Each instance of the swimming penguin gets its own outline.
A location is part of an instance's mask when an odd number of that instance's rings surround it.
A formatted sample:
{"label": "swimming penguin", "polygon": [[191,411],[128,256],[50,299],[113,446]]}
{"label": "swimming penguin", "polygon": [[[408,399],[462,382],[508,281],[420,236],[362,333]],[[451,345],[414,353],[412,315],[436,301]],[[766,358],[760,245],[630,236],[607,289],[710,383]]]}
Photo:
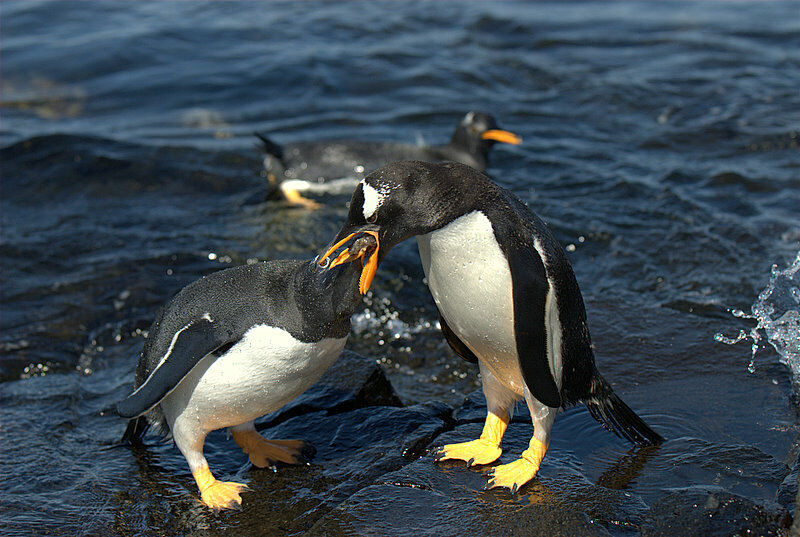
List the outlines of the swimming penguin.
{"label": "swimming penguin", "polygon": [[315,261],[285,260],[259,263],[226,269],[209,275],[186,286],[161,310],[150,330],[136,372],[134,393],[117,405],[118,415],[131,419],[122,441],[136,442],[152,424],[162,434],[170,434],[189,465],[205,504],[212,509],[229,508],[241,504],[240,492],[246,488],[245,484],[216,481],[203,455],[204,440],[208,432],[228,426],[234,440],[259,468],[278,462],[294,464],[304,461],[302,454],[307,445],[301,440],[266,440],[255,431],[253,419],[282,407],[312,385],[341,353],[350,328],[350,318],[370,284],[377,265],[377,233],[368,230],[355,236],[332,264],[322,267]]}
{"label": "swimming penguin", "polygon": [[510,132],[500,129],[495,119],[489,114],[474,111],[466,114],[457,125],[449,144],[437,146],[427,146],[399,143],[343,140],[327,140],[316,142],[303,142],[281,146],[263,135],[256,133],[262,144],[264,172],[274,190],[291,203],[314,208],[317,203],[304,197],[300,192],[336,194],[349,193],[358,181],[374,169],[394,161],[414,159],[434,162],[447,160],[461,162],[481,171],[486,169],[489,151],[496,143],[521,144],[521,138]]}
{"label": "swimming penguin", "polygon": [[516,490],[535,476],[550,442],[551,427],[559,409],[582,401],[595,419],[616,434],[642,446],[664,441],[614,393],[596,367],[582,296],[566,254],[544,222],[531,212],[517,197],[476,170],[462,164],[409,161],[390,164],[371,173],[355,188],[349,207],[349,216],[335,240],[338,245],[367,229],[377,229],[380,243],[378,262],[396,244],[415,235],[427,282],[438,310],[443,335],[458,355],[479,365],[488,409],[481,438],[468,442],[443,446],[435,453],[436,460],[459,459],[471,464],[490,464],[501,456],[500,444],[516,400],[525,399],[535,428],[528,447],[517,461],[495,467],[486,486]]}

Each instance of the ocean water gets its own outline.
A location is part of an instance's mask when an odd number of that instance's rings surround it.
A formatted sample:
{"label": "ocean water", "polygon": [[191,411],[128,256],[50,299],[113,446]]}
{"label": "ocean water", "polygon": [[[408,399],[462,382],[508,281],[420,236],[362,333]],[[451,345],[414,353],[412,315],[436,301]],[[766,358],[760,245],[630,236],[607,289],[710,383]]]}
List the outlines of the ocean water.
{"label": "ocean water", "polygon": [[[239,518],[208,519],[194,505],[191,478],[179,453],[167,445],[137,457],[127,450],[104,450],[121,436],[125,424],[99,412],[127,394],[145,334],[158,307],[182,286],[209,272],[256,259],[314,256],[335,234],[346,213],[347,195],[318,196],[322,208],[310,212],[269,201],[253,131],[267,133],[279,143],[330,138],[445,143],[464,112],[486,110],[505,128],[524,137],[522,146],[496,146],[487,172],[547,221],[567,250],[585,299],[600,369],[623,398],[669,440],[624,490],[648,505],[674,490],[712,486],[774,508],[792,509],[797,476],[797,260],[800,244],[800,5],[796,2],[604,2],[550,3],[494,2],[82,2],[25,0],[0,4],[0,352],[0,463],[4,534],[168,534],[236,531]],[[377,360],[405,405],[438,401],[455,409],[480,385],[475,368],[455,357],[441,338],[413,240],[388,255],[360,312],[355,315],[349,348]],[[592,483],[605,483],[630,447],[604,431],[580,408],[559,417],[544,480],[576,471]],[[610,534],[637,534],[635,526],[605,525]],[[251,526],[260,522],[247,512],[240,514]],[[153,483],[187,483],[166,489]]]}

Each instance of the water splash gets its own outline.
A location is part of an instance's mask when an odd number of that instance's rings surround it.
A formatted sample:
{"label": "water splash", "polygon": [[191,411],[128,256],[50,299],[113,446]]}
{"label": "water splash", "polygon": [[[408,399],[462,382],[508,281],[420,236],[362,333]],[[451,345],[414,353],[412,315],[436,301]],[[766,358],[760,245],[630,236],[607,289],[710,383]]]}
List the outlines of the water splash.
{"label": "water splash", "polygon": [[752,339],[751,359],[748,369],[751,373],[755,372],[755,358],[762,336],[761,330],[768,341],[780,355],[780,361],[791,369],[796,387],[800,385],[800,286],[800,275],[800,251],[793,263],[783,271],[773,264],[769,284],[761,291],[756,301],[751,307],[751,314],[740,310],[731,310],[731,314],[736,317],[755,320],[757,324],[748,331],[740,330],[738,336],[731,338],[719,333],[714,336],[715,340],[731,345],[735,344],[745,339]]}
{"label": "water splash", "polygon": [[360,312],[353,315],[351,321],[354,334],[358,337],[372,336],[378,338],[377,345],[382,346],[392,341],[411,338],[415,334],[439,328],[438,320],[433,323],[423,320],[414,325],[410,325],[399,318],[399,312],[393,308],[389,299],[384,297],[375,297],[370,290],[364,300],[367,308]]}

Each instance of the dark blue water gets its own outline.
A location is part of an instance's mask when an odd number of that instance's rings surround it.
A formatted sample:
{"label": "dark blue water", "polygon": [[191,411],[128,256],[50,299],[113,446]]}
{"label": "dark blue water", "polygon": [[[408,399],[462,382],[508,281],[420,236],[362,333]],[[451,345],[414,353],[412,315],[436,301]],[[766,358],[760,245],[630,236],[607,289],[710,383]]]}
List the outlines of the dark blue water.
{"label": "dark blue water", "polygon": [[[643,511],[675,490],[716,487],[774,510],[791,509],[797,480],[798,417],[790,370],[772,346],[761,348],[750,373],[751,348],[714,341],[715,333],[734,334],[755,324],[729,315],[729,308],[749,309],[770,279],[770,266],[784,267],[796,257],[800,240],[800,4],[793,2],[443,3],[51,2],[6,0],[0,7],[1,270],[0,453],[4,534],[214,534],[272,525],[281,512],[248,511],[214,518],[195,505],[191,479],[178,451],[165,445],[135,456],[128,450],[101,450],[120,436],[125,423],[98,413],[128,392],[143,338],[157,308],[183,285],[211,271],[256,259],[314,256],[339,228],[348,196],[322,198],[323,208],[312,212],[268,201],[253,131],[267,132],[279,143],[333,137],[443,144],[460,117],[471,108],[486,111],[524,139],[523,145],[495,147],[488,173],[546,219],[567,249],[586,301],[600,368],[625,400],[669,440],[657,453],[637,462],[642,472],[623,488]],[[364,311],[356,315],[349,347],[378,361],[405,405],[437,401],[454,409],[480,385],[476,370],[453,355],[441,339],[413,242],[396,248],[381,267]],[[605,432],[581,408],[560,416],[540,481],[555,487],[570,476],[602,488],[625,472],[628,445]],[[277,525],[276,535],[296,533],[348,500],[348,495],[283,497],[275,490],[252,501],[291,503],[308,523]],[[343,460],[334,477],[324,449],[312,470],[327,479],[372,484]],[[638,516],[618,512],[598,523],[611,534],[639,534]],[[250,472],[234,445],[219,442],[229,473]],[[567,484],[557,500],[562,508],[586,510]],[[420,533],[417,526],[380,526],[378,534]],[[452,535],[453,526],[439,525],[430,534]],[[271,487],[270,475],[255,478],[262,489]],[[538,487],[518,501],[535,503]],[[493,493],[480,501],[511,501]],[[428,458],[413,463],[437,471]]]}

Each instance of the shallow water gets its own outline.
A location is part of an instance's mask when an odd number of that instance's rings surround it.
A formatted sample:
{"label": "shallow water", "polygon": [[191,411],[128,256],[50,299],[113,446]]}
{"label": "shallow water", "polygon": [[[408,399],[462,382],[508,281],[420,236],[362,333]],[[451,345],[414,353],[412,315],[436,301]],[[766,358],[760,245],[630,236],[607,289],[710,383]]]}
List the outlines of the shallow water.
{"label": "shallow water", "polygon": [[[2,154],[2,233],[0,447],[3,534],[211,534],[270,526],[278,535],[302,532],[278,506],[213,517],[200,508],[184,460],[169,444],[141,451],[104,449],[120,437],[125,423],[99,413],[128,392],[144,335],[158,307],[183,285],[208,272],[254,259],[313,256],[330,240],[344,217],[347,196],[320,197],[325,206],[314,213],[268,201],[252,131],[268,132],[280,143],[329,137],[442,143],[466,110],[484,109],[525,140],[521,147],[495,147],[488,172],[547,220],[569,253],[585,299],[599,366],[621,396],[669,440],[656,453],[639,455],[594,422],[583,408],[568,409],[556,421],[554,439],[539,480],[518,500],[491,491],[477,502],[542,502],[591,514],[612,535],[638,534],[640,511],[677,489],[715,487],[768,506],[791,509],[797,479],[798,415],[788,362],[773,346],[761,345],[750,372],[751,347],[717,342],[714,334],[750,333],[757,321],[730,315],[730,310],[749,311],[770,281],[771,266],[788,267],[799,251],[800,23],[798,3],[329,3],[126,3],[10,1],[2,4]],[[394,249],[381,267],[363,311],[356,314],[349,348],[377,360],[412,416],[436,421],[440,412],[413,405],[438,401],[454,412],[479,385],[475,368],[455,357],[441,338],[413,241]],[[367,506],[353,517],[391,535],[420,530],[415,522],[373,521],[366,486],[381,499],[394,471],[419,479],[443,474],[456,488],[478,486],[481,476],[457,466],[437,467],[427,458],[382,466],[375,476],[359,467],[384,452],[400,461],[400,446],[382,439],[352,461],[338,452],[328,421],[309,418],[312,425],[281,425],[294,434],[317,434],[322,445],[312,467],[255,473],[223,435],[209,442],[210,460],[229,476],[247,480],[298,519],[315,521],[345,503]],[[531,429],[521,421],[509,430],[507,453],[523,448]],[[280,491],[293,476],[303,483],[318,475],[326,492],[300,486]],[[460,435],[460,428],[432,436],[431,446]],[[397,505],[417,506],[415,498],[402,497]],[[443,522],[431,534],[449,534]],[[463,492],[442,493],[454,502]]]}

